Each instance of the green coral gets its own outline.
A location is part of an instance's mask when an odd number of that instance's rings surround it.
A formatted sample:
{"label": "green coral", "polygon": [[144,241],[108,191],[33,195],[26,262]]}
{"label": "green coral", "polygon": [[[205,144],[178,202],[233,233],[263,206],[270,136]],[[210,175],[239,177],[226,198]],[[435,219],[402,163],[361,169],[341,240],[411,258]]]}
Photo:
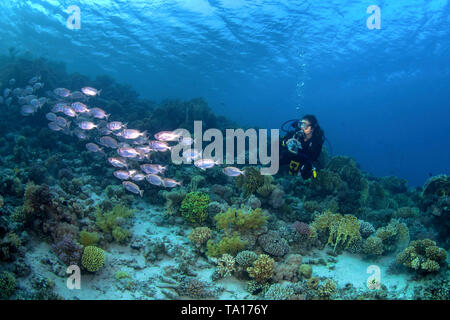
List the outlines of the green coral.
{"label": "green coral", "polygon": [[13,294],[16,289],[17,283],[16,285],[16,280],[15,275],[9,272],[5,271],[0,274],[0,299],[7,299]]}
{"label": "green coral", "polygon": [[80,232],[80,243],[84,246],[96,245],[98,242],[100,238],[98,233],[96,232],[89,232],[85,230],[84,230]]}
{"label": "green coral", "polygon": [[245,199],[256,192],[258,188],[262,187],[264,185],[265,181],[264,177],[257,168],[253,167],[244,167],[245,175],[241,175],[236,178],[236,182],[237,186],[245,191]]}
{"label": "green coral", "polygon": [[210,198],[209,195],[203,192],[190,192],[186,194],[186,195],[181,204],[180,210],[182,215],[185,220],[191,223],[201,223],[207,219],[208,213],[208,206],[210,202]]}
{"label": "green coral", "polygon": [[445,249],[437,247],[435,242],[429,239],[420,240],[412,241],[409,246],[397,255],[397,263],[404,265],[419,272],[430,273],[439,271],[441,265],[446,261],[447,255]]}
{"label": "green coral", "polygon": [[105,234],[109,234],[113,237],[115,241],[119,242],[123,242],[127,240],[131,234],[129,231],[121,227],[128,220],[134,215],[134,211],[125,206],[121,205],[115,205],[112,209],[106,212],[102,211],[100,207],[97,207],[95,214],[96,220],[96,224]]}
{"label": "green coral", "polygon": [[262,210],[259,208],[249,211],[242,209],[229,208],[226,212],[220,213],[215,216],[216,223],[216,227],[221,230],[223,230],[228,233],[233,230],[244,232],[250,230],[256,230],[260,228],[267,223],[267,216],[263,214]]}
{"label": "green coral", "polygon": [[117,271],[115,275],[115,279],[118,280],[120,280],[124,278],[131,278],[130,274],[128,272],[124,271]]}
{"label": "green coral", "polygon": [[207,250],[206,254],[210,257],[219,257],[227,253],[234,256],[239,252],[243,250],[247,242],[241,240],[239,236],[240,235],[236,235],[236,234],[230,237],[225,236],[217,243],[213,242],[212,240],[208,240],[207,245]]}
{"label": "green coral", "polygon": [[82,257],[82,266],[86,268],[88,271],[92,272],[96,272],[102,268],[103,268],[106,259],[105,252],[100,248],[93,246],[87,246],[84,250]]}

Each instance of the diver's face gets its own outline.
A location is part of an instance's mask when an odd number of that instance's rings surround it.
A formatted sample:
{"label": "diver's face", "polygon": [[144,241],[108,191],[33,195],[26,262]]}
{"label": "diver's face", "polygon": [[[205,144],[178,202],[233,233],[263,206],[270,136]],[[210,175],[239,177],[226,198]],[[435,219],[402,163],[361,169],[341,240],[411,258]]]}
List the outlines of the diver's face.
{"label": "diver's face", "polygon": [[310,122],[307,120],[302,120],[301,123],[301,128],[305,134],[306,135],[308,135],[312,133],[313,131],[313,129]]}

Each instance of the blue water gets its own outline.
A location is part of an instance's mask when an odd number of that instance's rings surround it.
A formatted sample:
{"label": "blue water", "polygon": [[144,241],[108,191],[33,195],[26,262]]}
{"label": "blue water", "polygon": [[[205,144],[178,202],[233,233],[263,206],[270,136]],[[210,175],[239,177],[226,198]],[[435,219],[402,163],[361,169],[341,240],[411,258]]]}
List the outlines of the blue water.
{"label": "blue water", "polygon": [[[36,57],[42,56],[67,63],[69,71],[90,75],[108,74],[121,82],[130,84],[144,97],[158,101],[162,99],[204,97],[214,111],[242,124],[276,128],[284,121],[310,112],[317,116],[332,146],[333,153],[353,156],[364,169],[376,175],[395,175],[405,179],[413,186],[422,185],[430,174],[448,173],[450,164],[450,107],[450,4],[445,0],[419,1],[287,1],[202,0],[126,1],[109,0],[97,1],[21,1],[1,0],[0,51],[5,54],[10,46]],[[381,29],[369,30],[365,24],[369,16],[365,9],[374,3],[381,8]],[[70,30],[66,27],[67,9],[72,4],[81,8],[81,30]]]}

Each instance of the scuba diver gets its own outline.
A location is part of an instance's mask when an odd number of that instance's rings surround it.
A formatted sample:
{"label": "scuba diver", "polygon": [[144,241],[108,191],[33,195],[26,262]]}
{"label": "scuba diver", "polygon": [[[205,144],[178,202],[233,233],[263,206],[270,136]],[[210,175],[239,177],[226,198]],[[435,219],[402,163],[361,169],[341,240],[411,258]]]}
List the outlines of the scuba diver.
{"label": "scuba diver", "polygon": [[[288,164],[289,166],[289,175],[301,175],[303,179],[307,179],[311,177],[316,178],[317,174],[314,163],[318,158],[321,152],[325,139],[324,132],[319,125],[315,115],[306,115],[300,120],[290,120],[284,123],[281,128],[287,134],[281,139],[280,162],[280,166]],[[291,121],[291,128],[285,131],[284,126]]]}

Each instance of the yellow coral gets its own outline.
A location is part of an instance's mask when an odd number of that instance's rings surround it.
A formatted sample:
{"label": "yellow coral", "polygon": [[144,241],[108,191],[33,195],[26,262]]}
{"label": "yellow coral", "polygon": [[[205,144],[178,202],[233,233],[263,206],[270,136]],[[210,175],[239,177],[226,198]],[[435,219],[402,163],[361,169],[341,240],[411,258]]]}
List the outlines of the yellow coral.
{"label": "yellow coral", "polygon": [[330,225],[328,244],[333,245],[334,243],[334,249],[336,249],[337,245],[340,244],[346,249],[353,241],[361,239],[361,236],[359,230],[359,220],[355,216],[349,215],[345,215],[338,220],[334,223]]}
{"label": "yellow coral", "polygon": [[343,216],[337,213],[335,214],[328,210],[323,213],[315,217],[315,219],[312,224],[312,227],[319,231],[327,231],[329,236],[327,243],[334,246],[334,250],[339,244],[346,248],[353,242],[362,238],[359,231],[359,220],[355,216],[351,215],[347,215]]}
{"label": "yellow coral", "polygon": [[267,255],[263,254],[261,254],[254,262],[252,267],[248,267],[247,270],[248,271],[250,276],[256,280],[258,282],[262,282],[266,281],[272,277],[273,275],[275,265],[275,261]]}
{"label": "yellow coral", "polygon": [[208,239],[207,246],[207,250],[206,254],[210,257],[217,257],[221,256],[226,253],[233,255],[235,255],[239,252],[243,250],[247,242],[241,240],[239,236],[235,234],[231,237],[224,236],[219,243],[215,243]]}
{"label": "yellow coral", "polygon": [[267,220],[267,216],[265,216],[260,208],[254,210],[246,211],[242,209],[229,208],[226,212],[220,213],[215,216],[216,224],[217,228],[223,230],[228,233],[232,230],[236,230],[242,232],[249,230],[257,230],[265,224]]}

